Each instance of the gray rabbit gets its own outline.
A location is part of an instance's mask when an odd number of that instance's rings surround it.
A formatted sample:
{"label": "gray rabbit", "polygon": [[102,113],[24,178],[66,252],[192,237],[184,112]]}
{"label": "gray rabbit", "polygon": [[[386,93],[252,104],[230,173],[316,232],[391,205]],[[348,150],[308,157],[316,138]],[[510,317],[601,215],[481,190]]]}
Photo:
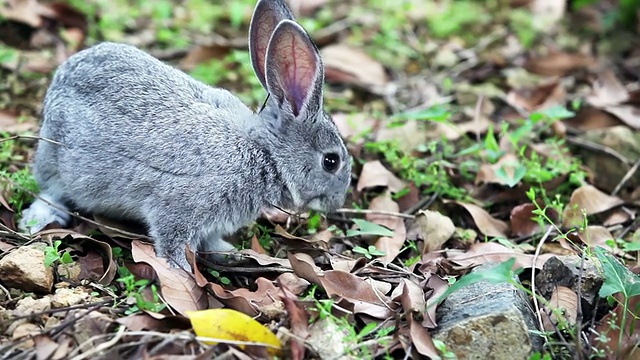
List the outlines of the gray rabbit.
{"label": "gray rabbit", "polygon": [[294,19],[284,0],[258,0],[250,25],[249,46],[254,71],[269,95],[265,108],[257,115],[227,90],[210,87],[131,46],[111,43],[102,43],[73,55],[57,70],[45,98],[40,136],[63,144],[39,141],[33,171],[41,190],[40,197],[23,214],[19,227],[34,234],[54,221],[65,227],[72,218],[61,209],[71,209],[141,222],[146,225],[159,255],[168,259],[171,265],[190,269],[184,253],[186,246],[204,251],[230,251],[235,248],[221,238],[256,220],[263,207],[277,206],[298,211],[309,209],[325,212],[333,211],[344,203],[350,180],[350,157],[335,125],[323,109],[323,66],[318,49],[305,31]]}

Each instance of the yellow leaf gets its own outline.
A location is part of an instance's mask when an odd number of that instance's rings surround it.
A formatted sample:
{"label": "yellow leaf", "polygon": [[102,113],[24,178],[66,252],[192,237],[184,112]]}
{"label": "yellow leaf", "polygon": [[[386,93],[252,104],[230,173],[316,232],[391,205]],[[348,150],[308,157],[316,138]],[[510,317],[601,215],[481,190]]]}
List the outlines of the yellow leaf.
{"label": "yellow leaf", "polygon": [[[228,309],[207,309],[209,310],[191,311],[185,311],[197,336],[217,339],[221,342],[227,340],[256,343],[265,345],[269,354],[274,356],[280,354],[282,346],[278,338],[267,328],[249,316],[236,310]],[[213,341],[205,341],[205,343],[214,345],[219,342]],[[238,347],[244,348],[243,344]]]}

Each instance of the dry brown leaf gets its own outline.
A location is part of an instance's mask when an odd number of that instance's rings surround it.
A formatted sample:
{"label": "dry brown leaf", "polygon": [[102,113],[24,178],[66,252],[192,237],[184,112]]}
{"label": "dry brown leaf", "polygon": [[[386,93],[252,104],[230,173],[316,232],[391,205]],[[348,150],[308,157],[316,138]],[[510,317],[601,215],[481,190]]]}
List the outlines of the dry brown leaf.
{"label": "dry brown leaf", "polygon": [[179,68],[186,71],[192,70],[200,64],[214,60],[218,60],[219,61],[223,59],[231,52],[232,48],[227,45],[214,44],[210,45],[198,45],[190,49],[186,56],[179,62]]}
{"label": "dry brown leaf", "polygon": [[424,240],[424,245],[422,250],[422,254],[433,251],[440,250],[443,244],[451,238],[455,231],[455,226],[450,218],[436,211],[426,210],[420,210],[416,216],[416,220],[419,224],[422,237]]}
{"label": "dry brown leaf", "polygon": [[[512,209],[510,216],[511,231],[514,236],[521,237],[526,237],[540,233],[545,229],[533,219],[537,216],[532,212],[538,208],[533,203],[525,203],[517,206]],[[557,217],[557,213],[552,208],[547,208],[545,211],[548,216],[553,219]]]}
{"label": "dry brown leaf", "polygon": [[378,187],[387,187],[391,192],[396,193],[405,188],[405,183],[384,167],[384,166],[380,161],[376,160],[377,161],[366,162],[363,166],[357,186],[357,190],[360,191],[367,188]]}
{"label": "dry brown leaf", "polygon": [[439,122],[435,123],[435,129],[433,133],[444,137],[448,140],[455,141],[467,134],[472,134],[478,136],[487,132],[491,124],[491,121],[489,117],[485,115],[481,115],[477,118],[469,121],[457,123],[447,122]]}
{"label": "dry brown leaf", "polygon": [[408,121],[401,125],[389,127],[383,126],[378,130],[375,137],[375,141],[379,142],[392,141],[397,144],[399,149],[407,153],[411,153],[420,146],[425,144],[430,138],[438,134],[433,134],[418,121]]}
{"label": "dry brown leaf", "polygon": [[603,110],[592,107],[586,106],[579,110],[574,117],[566,119],[562,121],[567,126],[585,131],[590,130],[606,128],[616,126],[622,124],[621,120]]}
{"label": "dry brown leaf", "polygon": [[464,208],[470,214],[473,219],[475,224],[480,232],[489,237],[501,237],[506,238],[509,230],[508,224],[491,216],[487,211],[476,205],[458,201],[445,201],[445,203],[451,203],[456,204]]}
{"label": "dry brown leaf", "polygon": [[539,255],[534,265],[534,255],[520,253],[503,245],[493,242],[482,242],[480,243],[474,243],[467,251],[447,250],[448,259],[463,268],[468,268],[473,267],[487,263],[496,262],[504,262],[512,258],[515,258],[514,268],[522,268],[526,269],[534,267],[537,269],[541,269],[545,262],[555,254],[543,254]]}
{"label": "dry brown leaf", "polygon": [[325,76],[328,81],[356,85],[364,88],[376,93],[381,93],[388,82],[388,78],[383,66],[360,49],[346,44],[336,44],[327,46],[321,49],[321,54],[325,68]]}
{"label": "dry brown leaf", "polygon": [[507,95],[506,99],[507,103],[516,108],[524,110],[528,112],[532,112],[553,107],[565,103],[566,92],[558,80],[547,84],[538,85],[537,87],[529,88],[512,89]]}
{"label": "dry brown leaf", "polygon": [[401,283],[397,288],[401,289],[401,293],[398,299],[403,307],[405,314],[422,318],[424,312],[426,308],[426,303],[424,291],[419,285],[407,279],[403,279]]}
{"label": "dry brown leaf", "polygon": [[[281,291],[278,298],[283,302],[285,309],[289,319],[291,331],[296,336],[291,338],[291,360],[301,360],[305,358],[306,348],[302,339],[308,339],[309,335],[309,316],[305,308],[298,301],[297,297],[286,291]],[[284,285],[279,283],[280,287]]]}
{"label": "dry brown leaf", "polygon": [[255,280],[256,290],[252,291],[246,288],[240,288],[233,290],[228,290],[216,283],[208,283],[207,287],[212,290],[217,298],[228,307],[242,312],[253,317],[260,315],[264,311],[265,307],[273,305],[276,298],[280,290],[268,279],[260,277]]}
{"label": "dry brown leaf", "polygon": [[477,185],[489,183],[490,184],[509,185],[507,180],[497,175],[500,169],[503,169],[509,177],[513,178],[515,174],[515,170],[520,161],[515,154],[508,153],[503,156],[494,164],[485,163],[481,165],[473,184]]}
{"label": "dry brown leaf", "polygon": [[290,262],[286,259],[277,258],[270,256],[267,254],[261,254],[250,249],[244,249],[239,251],[243,256],[254,260],[263,266],[268,265],[277,265],[288,268],[292,268]]}
{"label": "dry brown leaf", "polygon": [[144,243],[138,240],[132,240],[132,256],[135,262],[144,262],[153,267],[157,274],[161,284],[161,293],[166,302],[180,314],[186,315],[186,311],[200,310],[208,308],[209,302],[206,291],[197,285],[193,277],[183,269],[174,269],[170,267],[166,259],[157,257],[154,248],[152,244]]}
{"label": "dry brown leaf", "polygon": [[354,138],[358,138],[355,143],[364,143],[364,136],[359,136],[370,132],[378,125],[378,120],[374,119],[371,115],[363,113],[350,114],[344,113],[336,113],[332,115],[333,121],[336,125],[342,137],[348,141],[353,142]]}
{"label": "dry brown leaf", "polygon": [[426,280],[424,288],[426,289],[430,289],[429,296],[427,302],[427,306],[422,324],[424,327],[432,329],[437,327],[436,315],[437,305],[437,301],[449,288],[449,283],[436,274],[430,274]]}
{"label": "dry brown leaf", "polygon": [[569,202],[563,212],[563,225],[566,227],[575,227],[580,226],[583,222],[583,212],[588,216],[606,211],[618,206],[624,204],[624,201],[616,196],[611,196],[599,190],[592,185],[586,184],[573,191]]}
{"label": "dry brown leaf", "polygon": [[578,238],[586,245],[590,247],[595,247],[599,245],[607,248],[606,241],[614,239],[614,237],[608,229],[603,226],[590,225],[584,229],[577,232]]}
{"label": "dry brown leaf", "polygon": [[621,104],[625,102],[629,99],[629,92],[612,71],[603,71],[592,85],[592,94],[586,98],[589,104],[598,108],[604,108],[608,106]]}
{"label": "dry brown leaf", "polygon": [[312,283],[320,284],[320,281],[317,275],[322,272],[322,269],[317,266],[311,256],[305,253],[288,253],[288,258],[290,262],[292,268],[295,274],[300,277]]}
{"label": "dry brown leaf", "polygon": [[0,131],[5,131],[9,133],[18,133],[36,131],[38,127],[37,123],[30,119],[23,121],[19,115],[15,113],[8,110],[0,110]]}
{"label": "dry brown leaf", "polygon": [[378,292],[373,285],[364,279],[350,273],[338,270],[329,270],[318,275],[319,283],[325,290],[328,296],[337,295],[338,297],[347,299],[350,301],[361,301],[384,306],[389,303],[386,295]]}
{"label": "dry brown leaf", "polygon": [[630,98],[630,93],[615,75],[612,71],[605,71],[600,74],[598,78],[593,84],[592,94],[586,98],[588,103],[597,108],[599,108],[615,116],[628,125],[636,129],[640,129],[640,108],[626,103]]}
{"label": "dry brown leaf", "polygon": [[575,325],[577,320],[578,304],[578,295],[570,288],[562,286],[557,286],[550,297],[548,305],[544,307],[543,316],[543,323],[545,331],[556,332],[559,321],[559,317],[556,312],[559,311],[566,322],[566,325],[571,326]]}
{"label": "dry brown leaf", "polygon": [[575,53],[555,52],[547,55],[529,59],[524,65],[524,68],[533,73],[548,76],[563,76],[570,72],[578,69],[591,67],[596,64],[596,60],[590,56],[582,54]]}
{"label": "dry brown leaf", "polygon": [[41,15],[41,12],[44,7],[36,0],[5,0],[0,8],[0,17],[10,20],[26,24],[36,28],[41,26],[43,22]]}
{"label": "dry brown leaf", "polygon": [[417,351],[419,353],[431,359],[436,359],[441,358],[434,344],[431,336],[428,330],[418,321],[411,317],[408,317],[407,320],[409,324],[409,336],[413,345]]}
{"label": "dry brown leaf", "polygon": [[292,273],[284,273],[279,275],[276,281],[280,286],[284,286],[290,292],[295,295],[299,295],[309,287],[310,282],[306,280],[299,277]]}
{"label": "dry brown leaf", "polygon": [[343,258],[338,258],[332,257],[330,260],[331,267],[335,270],[340,270],[348,272],[352,272],[353,269],[357,267],[360,268],[366,264],[367,259],[363,257],[357,259]]}
{"label": "dry brown leaf", "polygon": [[635,218],[636,214],[636,211],[631,209],[626,209],[621,208],[612,210],[608,213],[606,218],[603,222],[603,226],[610,226],[625,223]]}
{"label": "dry brown leaf", "polygon": [[[387,264],[393,261],[398,255],[406,239],[406,229],[403,218],[392,216],[376,214],[367,214],[366,219],[371,222],[384,226],[394,232],[393,237],[380,237],[375,241],[374,246],[380,251],[384,252],[384,255],[378,258],[382,263]],[[399,205],[392,199],[389,191],[386,191],[372,200],[368,210],[378,211],[387,211],[397,213],[399,212]]]}

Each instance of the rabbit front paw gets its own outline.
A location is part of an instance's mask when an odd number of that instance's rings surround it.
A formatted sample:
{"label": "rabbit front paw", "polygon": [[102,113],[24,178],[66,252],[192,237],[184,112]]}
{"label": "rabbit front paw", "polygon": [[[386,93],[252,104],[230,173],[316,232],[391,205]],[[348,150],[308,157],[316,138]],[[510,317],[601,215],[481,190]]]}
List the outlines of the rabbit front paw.
{"label": "rabbit front paw", "polygon": [[[36,199],[30,207],[22,212],[22,218],[17,226],[22,230],[30,234],[34,234],[45,228],[48,224],[57,223],[64,228],[71,222],[71,215],[67,212],[68,208],[60,202],[45,194],[41,194],[39,199]],[[54,204],[55,208],[48,203]]]}

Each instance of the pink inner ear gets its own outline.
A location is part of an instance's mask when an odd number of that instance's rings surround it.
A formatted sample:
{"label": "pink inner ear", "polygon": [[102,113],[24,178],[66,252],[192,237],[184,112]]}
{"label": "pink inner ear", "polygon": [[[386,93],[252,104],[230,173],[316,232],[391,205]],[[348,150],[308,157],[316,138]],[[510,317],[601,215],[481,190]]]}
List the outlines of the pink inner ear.
{"label": "pink inner ear", "polygon": [[267,49],[270,38],[274,29],[277,24],[272,10],[267,10],[262,16],[255,34],[256,39],[254,53],[256,57],[258,70],[261,74],[262,78],[265,78],[266,70],[265,66]]}
{"label": "pink inner ear", "polygon": [[299,113],[312,90],[317,71],[317,61],[314,50],[305,40],[291,31],[289,31],[281,34],[276,41],[275,48],[277,70],[280,84],[285,95],[292,105],[294,109],[295,115]]}

